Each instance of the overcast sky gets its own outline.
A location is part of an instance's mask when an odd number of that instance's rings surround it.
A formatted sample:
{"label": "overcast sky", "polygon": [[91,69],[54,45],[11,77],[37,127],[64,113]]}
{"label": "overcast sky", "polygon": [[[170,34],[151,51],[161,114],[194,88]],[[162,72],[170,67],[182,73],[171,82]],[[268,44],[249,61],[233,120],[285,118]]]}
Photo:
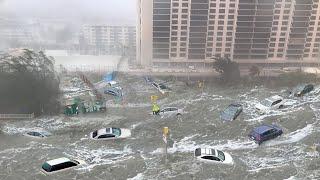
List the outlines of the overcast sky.
{"label": "overcast sky", "polygon": [[0,17],[9,17],[32,18],[62,18],[67,20],[72,19],[76,21],[86,21],[86,23],[96,21],[102,23],[129,24],[134,24],[136,16],[136,0],[0,0]]}

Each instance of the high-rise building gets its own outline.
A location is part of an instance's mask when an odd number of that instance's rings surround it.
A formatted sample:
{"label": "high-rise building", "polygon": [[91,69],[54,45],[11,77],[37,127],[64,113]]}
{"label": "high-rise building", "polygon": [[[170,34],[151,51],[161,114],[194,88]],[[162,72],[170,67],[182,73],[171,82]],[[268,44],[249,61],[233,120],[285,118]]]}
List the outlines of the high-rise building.
{"label": "high-rise building", "polygon": [[84,25],[82,32],[83,37],[81,40],[81,46],[89,49],[93,54],[100,55],[110,54],[117,55],[121,55],[124,53],[128,53],[129,56],[136,57],[135,50],[136,52],[136,27],[132,26],[119,26],[97,25]]}
{"label": "high-rise building", "polygon": [[146,66],[156,65],[173,67],[178,66],[197,66],[204,67],[209,65],[213,62],[212,57],[229,57],[241,63],[290,62],[304,61],[307,62],[314,62],[318,60],[320,37],[320,22],[318,25],[320,13],[319,0],[138,0],[137,56],[137,63]]}

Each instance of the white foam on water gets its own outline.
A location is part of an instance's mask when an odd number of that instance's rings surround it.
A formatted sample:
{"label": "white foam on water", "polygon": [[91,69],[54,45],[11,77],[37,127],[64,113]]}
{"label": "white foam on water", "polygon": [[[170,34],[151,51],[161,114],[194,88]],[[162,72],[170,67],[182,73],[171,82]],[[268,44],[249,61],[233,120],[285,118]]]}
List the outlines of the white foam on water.
{"label": "white foam on water", "polygon": [[65,153],[66,155],[76,157],[85,161],[88,164],[82,167],[78,168],[78,170],[85,170],[90,171],[96,166],[104,165],[109,164],[115,164],[119,162],[127,160],[131,158],[132,158],[131,154],[133,154],[132,149],[127,146],[124,147],[123,150],[111,149],[106,148],[90,149],[87,147],[80,146],[75,148],[71,154]]}
{"label": "white foam on water", "polygon": [[140,180],[144,179],[144,177],[143,173],[138,173],[137,175],[131,178],[126,179],[128,180]]}
{"label": "white foam on water", "polygon": [[313,124],[308,124],[308,125],[301,129],[299,129],[288,134],[286,134],[282,135],[279,139],[277,138],[273,140],[269,141],[264,144],[267,146],[273,146],[281,144],[288,144],[297,142],[303,139],[309,135],[312,134],[313,130]]}

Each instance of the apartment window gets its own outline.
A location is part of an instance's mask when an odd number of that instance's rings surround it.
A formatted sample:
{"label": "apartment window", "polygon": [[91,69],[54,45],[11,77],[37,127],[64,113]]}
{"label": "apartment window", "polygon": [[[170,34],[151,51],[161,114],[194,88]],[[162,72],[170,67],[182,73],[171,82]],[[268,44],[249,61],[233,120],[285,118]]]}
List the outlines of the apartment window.
{"label": "apartment window", "polygon": [[210,13],[215,13],[217,11],[214,9],[210,9]]}
{"label": "apartment window", "polygon": [[224,3],[220,3],[220,7],[223,7],[224,9],[225,5]]}
{"label": "apartment window", "polygon": [[186,31],[182,31],[181,34],[181,36],[186,36],[187,34],[187,32]]}
{"label": "apartment window", "polygon": [[216,3],[212,3],[211,2],[210,7],[216,7]]}
{"label": "apartment window", "polygon": [[177,41],[177,37],[171,37],[171,41]]}
{"label": "apartment window", "polygon": [[178,9],[173,9],[172,12],[174,13],[178,13]]}
{"label": "apartment window", "polygon": [[280,14],[280,10],[275,10],[275,14]]}
{"label": "apartment window", "polygon": [[232,36],[232,32],[227,32],[227,36]]}
{"label": "apartment window", "polygon": [[177,31],[172,31],[171,35],[173,36],[177,36]]}
{"label": "apartment window", "polygon": [[223,36],[223,32],[219,31],[218,33],[217,31],[217,36]]}
{"label": "apartment window", "polygon": [[182,9],[182,13],[188,13],[188,9]]}
{"label": "apartment window", "polygon": [[181,26],[181,30],[187,30],[187,26]]}
{"label": "apartment window", "polygon": [[230,52],[230,48],[226,48],[225,50],[226,52]]}
{"label": "apartment window", "polygon": [[181,42],[180,45],[181,47],[185,47],[186,45],[186,43],[185,42]]}
{"label": "apartment window", "polygon": [[176,57],[176,53],[171,53],[171,57]]}
{"label": "apartment window", "polygon": [[284,14],[289,14],[290,12],[290,10],[284,10]]}
{"label": "apartment window", "polygon": [[278,47],[284,47],[284,43],[280,43],[279,42]]}
{"label": "apartment window", "polygon": [[219,9],[219,13],[225,13],[225,9]]}
{"label": "apartment window", "polygon": [[308,24],[313,25],[315,24],[315,22],[311,22]]}
{"label": "apartment window", "polygon": [[272,31],[277,31],[277,27],[272,27]]}
{"label": "apartment window", "polygon": [[278,21],[274,21],[276,22],[273,22],[273,25],[278,25]]}
{"label": "apartment window", "polygon": [[282,25],[288,25],[288,21],[282,21]]}
{"label": "apartment window", "polygon": [[281,58],[283,55],[284,54],[277,54],[277,57]]}
{"label": "apartment window", "polygon": [[186,50],[186,48],[180,48],[180,52],[181,51],[185,52]]}
{"label": "apartment window", "polygon": [[270,38],[270,41],[275,41],[277,39],[275,38]]}
{"label": "apartment window", "polygon": [[213,41],[213,37],[209,37],[208,36],[207,41]]}
{"label": "apartment window", "polygon": [[177,20],[173,20],[172,23],[173,24],[178,24],[178,21]]}
{"label": "apartment window", "polygon": [[228,25],[233,25],[233,21],[228,21]]}
{"label": "apartment window", "polygon": [[284,21],[285,20],[288,20],[289,18],[289,16],[285,15],[287,16],[283,16]]}
{"label": "apartment window", "polygon": [[188,7],[188,3],[184,3],[183,2],[182,7]]}
{"label": "apartment window", "polygon": [[208,29],[210,30],[214,30],[214,26],[209,26]]}
{"label": "apartment window", "polygon": [[227,37],[226,40],[227,41],[232,41],[232,38],[231,37]]}
{"label": "apartment window", "polygon": [[233,26],[227,26],[227,30],[233,30]]}
{"label": "apartment window", "polygon": [[182,15],[181,17],[184,19],[188,18],[188,15]]}
{"label": "apartment window", "polygon": [[312,33],[307,33],[307,36],[312,36],[314,34]]}
{"label": "apartment window", "polygon": [[224,21],[218,21],[218,25],[223,25],[224,23]]}
{"label": "apartment window", "polygon": [[305,49],[304,52],[310,52],[310,49]]}
{"label": "apartment window", "polygon": [[209,21],[210,26],[211,25],[214,25],[215,23],[215,21]]}
{"label": "apartment window", "polygon": [[281,8],[281,4],[277,4],[276,3],[275,8]]}
{"label": "apartment window", "polygon": [[281,31],[286,31],[287,29],[287,27],[281,27]]}
{"label": "apartment window", "polygon": [[171,45],[172,46],[177,46],[177,43],[176,42],[172,42]]}
{"label": "apartment window", "polygon": [[178,26],[172,26],[171,29],[173,30],[177,30],[178,28]]}
{"label": "apartment window", "polygon": [[234,3],[230,3],[229,7],[230,7],[234,8],[235,6],[235,4]]}
{"label": "apartment window", "polygon": [[316,19],[316,16],[310,16],[312,17],[309,19],[314,20]]}
{"label": "apartment window", "polygon": [[173,7],[178,7],[179,5],[179,3],[173,3]]}
{"label": "apartment window", "polygon": [[218,30],[223,30],[223,26],[218,26]]}
{"label": "apartment window", "polygon": [[183,20],[182,19],[181,24],[186,25],[187,24],[187,20]]}
{"label": "apartment window", "polygon": [[176,52],[177,50],[177,48],[171,48],[171,52]]}
{"label": "apartment window", "polygon": [[273,17],[275,18],[273,19],[278,20],[279,18],[279,16],[277,15]]}
{"label": "apartment window", "polygon": [[270,47],[275,47],[275,43],[270,43]]}
{"label": "apartment window", "polygon": [[172,15],[173,20],[174,19],[177,19],[178,17],[178,15]]}
{"label": "apartment window", "polygon": [[278,52],[283,52],[284,49],[278,49]]}
{"label": "apartment window", "polygon": [[222,41],[222,37],[217,37],[217,41]]}
{"label": "apartment window", "polygon": [[314,27],[309,27],[308,29],[309,31],[313,31],[314,29]]}
{"label": "apartment window", "polygon": [[207,48],[207,52],[211,52],[212,50],[212,48]]}
{"label": "apartment window", "polygon": [[185,57],[187,55],[184,53],[180,53],[180,57]]}
{"label": "apartment window", "polygon": [[234,15],[228,15],[228,19],[232,19],[230,20],[234,19]]}
{"label": "apartment window", "polygon": [[226,43],[226,46],[230,47],[231,45],[231,43]]}
{"label": "apartment window", "polygon": [[275,49],[271,48],[270,47],[269,52],[274,52],[274,50]]}
{"label": "apartment window", "polygon": [[208,47],[212,47],[213,45],[213,43],[212,42],[208,42],[207,45]]}
{"label": "apartment window", "polygon": [[291,6],[291,4],[285,4],[285,8],[290,8]]}
{"label": "apartment window", "polygon": [[236,11],[234,9],[229,9],[229,14],[232,14]]}
{"label": "apartment window", "polygon": [[280,38],[279,41],[285,41],[285,38]]}
{"label": "apartment window", "polygon": [[181,37],[180,40],[182,41],[186,41],[187,38],[185,37]]}
{"label": "apartment window", "polygon": [[[218,52],[221,52],[222,49],[220,48],[216,48],[217,53]],[[219,47],[221,47],[221,45],[218,45],[218,42],[217,45]]]}

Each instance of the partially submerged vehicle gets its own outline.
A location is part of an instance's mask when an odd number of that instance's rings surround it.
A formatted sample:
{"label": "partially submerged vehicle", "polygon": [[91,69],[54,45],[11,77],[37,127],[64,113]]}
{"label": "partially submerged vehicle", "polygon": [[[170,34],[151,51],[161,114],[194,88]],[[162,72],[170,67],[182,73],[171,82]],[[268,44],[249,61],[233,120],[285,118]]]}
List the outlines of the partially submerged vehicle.
{"label": "partially submerged vehicle", "polygon": [[314,90],[314,85],[312,84],[302,84],[304,85],[300,85],[294,88],[292,92],[289,92],[294,95],[292,96],[299,97],[303,96],[308,93],[309,93]]}
{"label": "partially submerged vehicle", "polygon": [[176,107],[167,107],[163,108],[161,111],[160,109],[159,115],[169,115],[167,116],[174,115],[179,116],[183,114],[183,110]]}
{"label": "partially submerged vehicle", "polygon": [[151,84],[153,82],[154,82],[152,78],[148,76],[145,76],[144,79],[146,82],[146,83]]}
{"label": "partially submerged vehicle", "polygon": [[107,83],[109,87],[121,90],[122,89],[118,83],[119,82],[113,81],[108,81]]}
{"label": "partially submerged vehicle", "polygon": [[108,94],[113,96],[122,97],[123,93],[122,95],[122,90],[117,88],[111,88],[113,87],[109,88],[108,88],[103,91],[105,92],[103,93]]}
{"label": "partially submerged vehicle", "polygon": [[241,104],[240,104],[235,103],[231,104],[224,110],[220,113],[220,119],[224,121],[230,121],[234,120],[239,116],[243,109],[243,108]]}
{"label": "partially submerged vehicle", "polygon": [[281,128],[273,124],[271,125],[265,125],[267,124],[256,127],[252,130],[249,135],[248,135],[250,139],[254,140],[256,143],[260,145],[263,142],[277,137],[281,135],[283,132]]}
{"label": "partially submerged vehicle", "polygon": [[274,95],[274,96],[269,97],[262,101],[262,102],[258,104],[256,104],[255,108],[260,112],[258,113],[263,114],[266,113],[268,111],[281,108],[284,106],[284,101],[283,97],[282,97],[278,95]]}
{"label": "partially submerged vehicle", "polygon": [[194,156],[199,160],[205,162],[220,164],[232,165],[233,164],[233,160],[230,154],[227,153],[219,150],[214,149],[202,148],[197,148],[196,150],[195,148]]}
{"label": "partially submerged vehicle", "polygon": [[60,158],[48,161],[43,164],[42,167],[41,171],[45,174],[48,175],[63,171],[69,170],[74,168],[80,165],[82,165],[86,164],[85,161],[79,160],[74,160],[67,158],[64,157]]}
{"label": "partially submerged vehicle", "polygon": [[23,135],[30,137],[39,138],[43,138],[51,136],[51,133],[44,131],[29,131],[27,132]]}
{"label": "partially submerged vehicle", "polygon": [[165,94],[169,92],[170,92],[170,88],[169,88],[162,83],[160,83],[152,82],[151,85],[155,87],[160,93]]}
{"label": "partially submerged vehicle", "polygon": [[129,129],[119,128],[111,127],[107,127],[109,128],[106,128],[94,131],[90,133],[90,138],[96,140],[107,140],[118,139],[127,138],[131,136],[131,131]]}

